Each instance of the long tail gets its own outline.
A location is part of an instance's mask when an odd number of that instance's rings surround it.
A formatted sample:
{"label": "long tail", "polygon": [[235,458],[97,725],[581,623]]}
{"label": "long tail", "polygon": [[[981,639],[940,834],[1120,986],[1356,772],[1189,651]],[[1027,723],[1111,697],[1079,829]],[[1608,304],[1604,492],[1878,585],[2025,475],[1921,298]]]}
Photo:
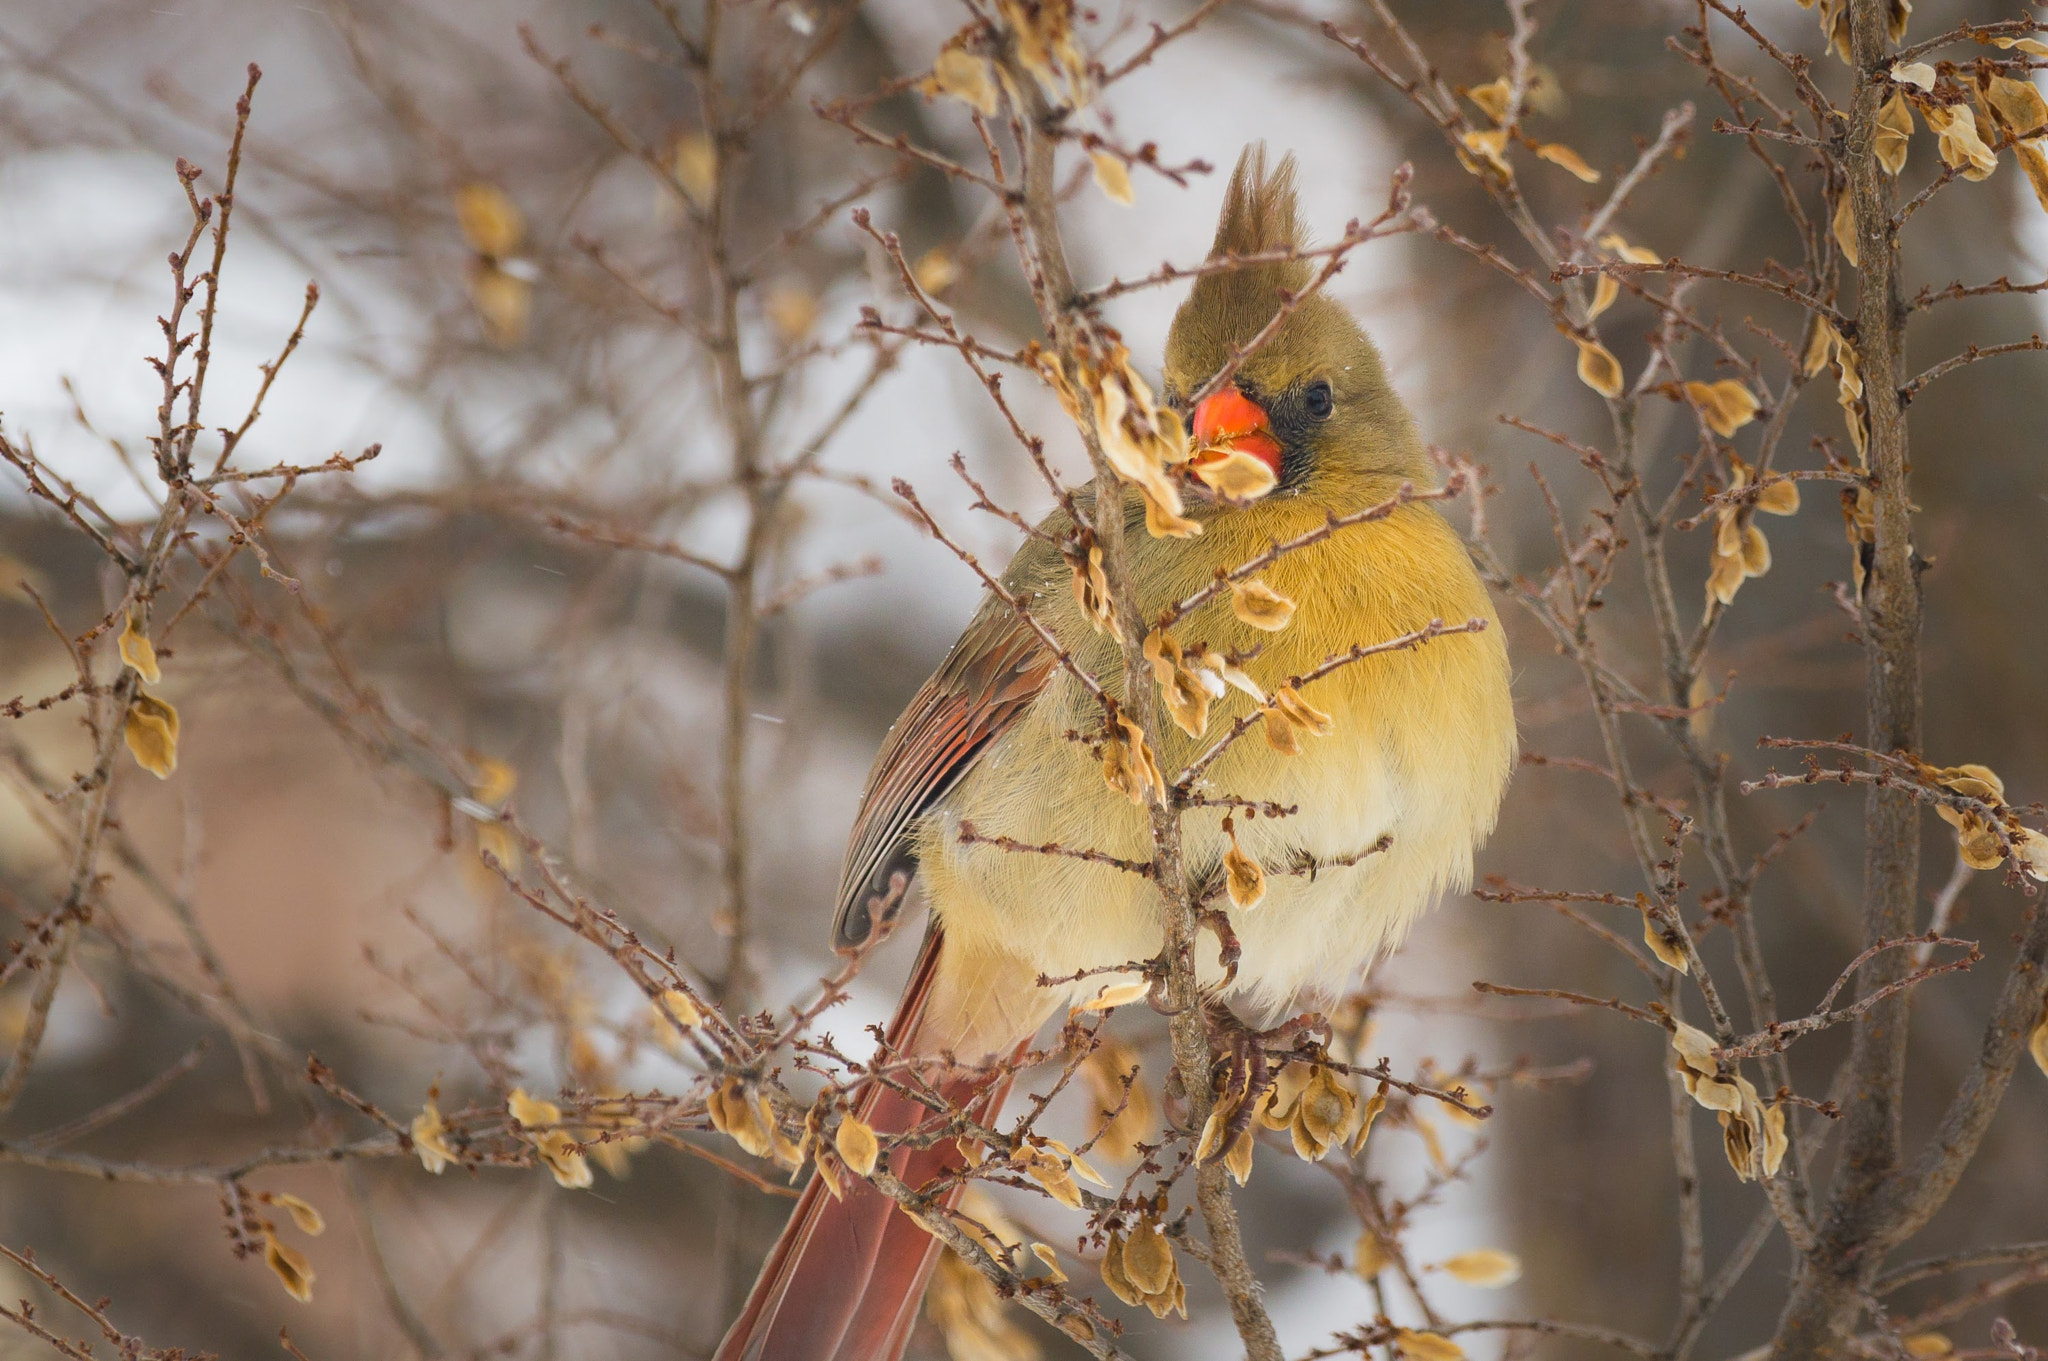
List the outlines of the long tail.
{"label": "long tail", "polygon": [[[858,1178],[847,1177],[844,1200],[832,1197],[814,1175],[770,1254],[742,1311],[720,1346],[714,1361],[899,1361],[941,1245],[888,1198]],[[931,1053],[957,1047],[959,1026],[952,996],[960,992],[960,979],[942,974],[943,933],[933,924],[886,1035],[892,1047],[906,1054]],[[930,1115],[928,1108],[876,1083],[857,1098],[856,1111],[879,1135],[907,1133]],[[949,1139],[925,1149],[898,1149],[889,1161],[892,1172],[914,1188],[961,1168],[965,1161]],[[979,1120],[993,1119],[1008,1091],[1011,1079],[964,1076],[937,1082],[948,1103],[969,1108]],[[1030,1037],[1035,1023],[1007,1039],[997,1052],[1007,1052]]]}

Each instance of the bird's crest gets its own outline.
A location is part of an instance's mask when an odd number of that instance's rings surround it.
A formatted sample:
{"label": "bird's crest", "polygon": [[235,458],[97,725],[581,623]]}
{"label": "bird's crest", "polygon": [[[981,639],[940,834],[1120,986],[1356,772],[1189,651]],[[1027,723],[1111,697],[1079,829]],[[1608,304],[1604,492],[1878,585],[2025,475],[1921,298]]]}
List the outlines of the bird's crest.
{"label": "bird's crest", "polygon": [[[1199,277],[1179,312],[1167,350],[1168,377],[1185,387],[1198,384],[1226,360],[1233,347],[1248,341],[1273,317],[1284,292],[1299,292],[1309,284],[1313,271],[1306,260],[1285,260],[1222,269]],[[1298,204],[1295,157],[1288,155],[1271,164],[1263,142],[1245,148],[1227,187],[1210,255],[1212,261],[1301,248],[1307,243]],[[1319,318],[1331,306],[1317,298],[1302,310]],[[1304,315],[1293,329],[1300,330],[1313,319]],[[1288,349],[1286,341],[1278,341],[1277,349]]]}
{"label": "bird's crest", "polygon": [[[1300,249],[1306,241],[1299,215],[1295,159],[1290,153],[1270,168],[1264,143],[1255,143],[1245,148],[1229,183],[1210,254],[1212,259],[1230,255],[1247,255],[1288,248]],[[1284,288],[1293,278],[1305,282],[1309,270],[1305,262],[1288,262],[1259,268],[1280,272],[1289,277],[1276,280]]]}

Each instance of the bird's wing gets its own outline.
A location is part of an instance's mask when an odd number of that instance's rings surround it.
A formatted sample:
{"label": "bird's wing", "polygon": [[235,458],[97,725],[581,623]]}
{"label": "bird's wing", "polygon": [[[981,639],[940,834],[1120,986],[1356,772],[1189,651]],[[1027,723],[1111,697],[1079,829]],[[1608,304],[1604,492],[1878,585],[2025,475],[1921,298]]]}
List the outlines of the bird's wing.
{"label": "bird's wing", "polygon": [[[853,952],[892,926],[914,861],[906,841],[912,824],[967,773],[984,750],[1044,688],[1057,662],[1051,647],[1013,610],[992,599],[971,623],[935,675],[919,691],[887,736],[867,782],[846,855],[833,934],[834,950]],[[901,884],[891,884],[898,872],[905,876]]]}

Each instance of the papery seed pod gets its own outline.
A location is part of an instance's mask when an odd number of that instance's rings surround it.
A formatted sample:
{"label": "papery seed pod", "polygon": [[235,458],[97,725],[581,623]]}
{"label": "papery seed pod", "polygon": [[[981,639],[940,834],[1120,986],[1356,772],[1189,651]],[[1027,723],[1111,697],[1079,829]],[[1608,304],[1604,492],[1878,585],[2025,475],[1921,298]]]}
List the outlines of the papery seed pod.
{"label": "papery seed pod", "polygon": [[1370,1282],[1392,1262],[1392,1256],[1376,1230],[1368,1227],[1361,1231],[1353,1250],[1353,1271],[1362,1279]]}
{"label": "papery seed pod", "polygon": [[1175,668],[1170,683],[1161,688],[1163,704],[1174,723],[1190,736],[1200,738],[1205,733],[1212,696],[1196,674],[1186,667]]}
{"label": "papery seed pod", "polygon": [[1719,1064],[1714,1052],[1717,1047],[1712,1037],[1705,1032],[1684,1022],[1676,1022],[1673,1029],[1671,1043],[1682,1064],[1691,1071],[1709,1076],[1718,1074]]}
{"label": "papery seed pod", "polygon": [[816,1174],[820,1182],[835,1200],[843,1200],[845,1193],[844,1181],[841,1172],[841,1165],[834,1155],[820,1147],[814,1153],[811,1160],[816,1170]]}
{"label": "papery seed pod", "polygon": [[870,1176],[874,1171],[880,1152],[879,1142],[872,1127],[849,1111],[841,1118],[834,1136],[834,1148],[848,1168],[862,1177]]}
{"label": "papery seed pod", "polygon": [[1299,1097],[1311,1078],[1311,1065],[1297,1061],[1290,1061],[1282,1067],[1255,1113],[1255,1118],[1267,1128],[1278,1131],[1287,1129],[1293,1121]]}
{"label": "papery seed pod", "polygon": [[1292,620],[1296,607],[1294,602],[1261,581],[1254,579],[1231,583],[1232,611],[1239,620],[1250,626],[1264,631],[1275,632],[1285,629]]}
{"label": "papery seed pod", "polygon": [[1184,655],[1182,646],[1172,632],[1161,625],[1149,631],[1142,643],[1142,653],[1152,667],[1155,682],[1163,687],[1169,684],[1182,662]]}
{"label": "papery seed pod", "polygon": [[1036,1143],[1025,1143],[1013,1156],[1013,1160],[1027,1176],[1060,1203],[1070,1208],[1081,1208],[1083,1203],[1081,1193],[1072,1178],[1069,1167],[1054,1153]]}
{"label": "papery seed pod", "polygon": [[933,68],[933,83],[938,90],[962,101],[986,117],[994,115],[997,105],[998,91],[987,59],[958,47],[950,47],[941,52]]}
{"label": "papery seed pod", "polygon": [[941,295],[958,282],[960,270],[951,253],[942,246],[935,246],[922,254],[913,267],[912,275],[919,288],[933,296]]}
{"label": "papery seed pod", "polygon": [[1111,1232],[1099,1269],[1103,1281],[1117,1298],[1127,1305],[1139,1305],[1143,1299],[1142,1293],[1136,1289],[1126,1273],[1124,1263],[1124,1237],[1119,1233]]}
{"label": "papery seed pod", "polygon": [[1094,180],[1098,188],[1112,201],[1127,206],[1134,203],[1135,196],[1128,168],[1120,157],[1105,151],[1097,151],[1090,154]]}
{"label": "papery seed pod", "polygon": [[1775,1177],[1789,1148],[1789,1142],[1784,1102],[1774,1102],[1764,1110],[1763,1126],[1764,1146],[1764,1172],[1767,1177]]}
{"label": "papery seed pod", "polygon": [[1106,734],[1103,746],[1103,775],[1108,786],[1140,805],[1146,804],[1151,791],[1165,792],[1165,781],[1146,741],[1141,727],[1120,713],[1114,727]]}
{"label": "papery seed pod", "polygon": [[1930,128],[1936,132],[1938,153],[1945,164],[1958,171],[1964,180],[1981,181],[1996,170],[1997,157],[1981,137],[1974,110],[1967,104],[1930,105],[1923,108],[1923,114]]}
{"label": "papery seed pod", "polygon": [[577,1147],[577,1142],[566,1130],[553,1130],[539,1136],[534,1142],[537,1155],[559,1186],[565,1189],[586,1189],[593,1184],[593,1175],[587,1159]]}
{"label": "papery seed pod", "polygon": [[1535,150],[1538,158],[1561,167],[1584,183],[1597,183],[1601,178],[1601,174],[1590,166],[1574,149],[1561,143],[1540,144]]}
{"label": "papery seed pod", "polygon": [[1647,899],[1643,899],[1644,940],[1653,955],[1668,967],[1681,974],[1689,974],[1689,961],[1675,933],[1667,932],[1648,908]]}
{"label": "papery seed pod", "polygon": [[1910,102],[1903,91],[1895,90],[1880,108],[1873,140],[1873,150],[1883,169],[1889,174],[1897,177],[1906,162],[1914,127]]}
{"label": "papery seed pod", "polygon": [[1270,747],[1284,755],[1291,756],[1300,754],[1301,746],[1296,727],[1278,708],[1269,708],[1266,712],[1263,723],[1264,735]]}
{"label": "papery seed pod", "polygon": [[1727,438],[1756,418],[1760,403],[1747,386],[1738,380],[1731,379],[1709,383],[1690,381],[1684,384],[1685,393],[1701,410],[1703,418],[1715,433]]}
{"label": "papery seed pod", "polygon": [[325,1229],[324,1219],[316,1208],[301,1197],[283,1192],[264,1192],[257,1195],[259,1202],[275,1205],[285,1210],[299,1230],[311,1236],[319,1236]]}
{"label": "papery seed pod", "polygon": [[1376,1118],[1383,1112],[1387,1104],[1387,1086],[1383,1081],[1379,1088],[1362,1106],[1356,1129],[1350,1140],[1349,1149],[1354,1155],[1364,1147]]}
{"label": "papery seed pod", "polygon": [[1272,694],[1272,704],[1296,728],[1319,737],[1328,737],[1335,731],[1335,725],[1331,716],[1307,702],[1292,686],[1282,686]]}
{"label": "papery seed pod", "polygon": [[1598,245],[1618,258],[1629,263],[1652,265],[1663,263],[1661,257],[1653,249],[1634,245],[1617,232],[1607,232],[1599,238]]}
{"label": "papery seed pod", "polygon": [[1263,459],[1239,449],[1218,447],[1202,450],[1192,456],[1186,465],[1188,472],[1220,496],[1237,501],[1255,500],[1268,494],[1278,485],[1278,478],[1271,465]]}
{"label": "papery seed pod", "polygon": [[1502,76],[1486,84],[1459,91],[1484,113],[1497,125],[1505,119],[1512,97],[1512,82],[1508,77]]}
{"label": "papery seed pod", "polygon": [[1195,1159],[1198,1164],[1204,1164],[1214,1159],[1222,1149],[1224,1135],[1238,1105],[1234,1101],[1219,1100],[1213,1106],[1205,1122],[1196,1148]]}
{"label": "papery seed pod", "polygon": [[1123,1251],[1123,1265],[1127,1278],[1135,1289],[1148,1297],[1170,1289],[1176,1270],[1172,1248],[1154,1220],[1148,1216],[1140,1220],[1127,1237]]}
{"label": "papery seed pod", "polygon": [[1513,168],[1504,155],[1510,142],[1507,129],[1497,129],[1465,131],[1459,138],[1463,149],[1459,158],[1474,174],[1479,173],[1482,164],[1506,179],[1513,179]]}
{"label": "papery seed pod", "polygon": [[1853,268],[1860,265],[1857,233],[1852,196],[1845,191],[1839,197],[1830,224],[1831,233],[1842,255],[1844,261]]}
{"label": "papery seed pod", "polygon": [[1121,641],[1122,634],[1107,580],[1102,549],[1089,538],[1066,556],[1073,573],[1073,588],[1077,604],[1097,632],[1106,632]]}
{"label": "papery seed pod", "polygon": [[2033,82],[2002,75],[1992,75],[1983,92],[1985,101],[2004,130],[2014,138],[2030,137],[2048,128],[2048,103]]}
{"label": "papery seed pod", "polygon": [[1107,1011],[1142,1000],[1152,992],[1152,981],[1142,975],[1116,973],[1107,976],[1108,980],[1101,985],[1093,997],[1079,1004],[1079,1011]]}
{"label": "papery seed pod", "polygon": [[1786,516],[1796,514],[1800,507],[1800,495],[1797,482],[1786,477],[1767,482],[1757,494],[1754,504],[1758,511],[1775,515]]}
{"label": "papery seed pod", "polygon": [[[1215,653],[1202,644],[1186,652],[1187,664],[1203,674],[1214,677],[1224,686],[1235,688],[1263,706],[1266,702],[1266,695],[1256,681],[1229,655]],[[1222,690],[1211,687],[1213,697],[1222,698]]]}
{"label": "papery seed pod", "polygon": [[1223,821],[1223,829],[1229,839],[1229,848],[1224,857],[1227,893],[1232,904],[1241,910],[1248,910],[1258,906],[1266,894],[1265,872],[1259,863],[1244,852],[1238,842],[1233,819],[1226,817]]}
{"label": "papery seed pod", "polygon": [[178,757],[179,715],[172,705],[158,697],[138,691],[127,712],[124,727],[124,740],[138,765],[161,779],[167,778],[175,771]]}
{"label": "papery seed pod", "polygon": [[458,225],[467,244],[478,254],[496,259],[503,259],[514,254],[522,244],[526,230],[523,215],[507,194],[496,185],[479,181],[461,186],[454,194]]}
{"label": "papery seed pod", "polygon": [[486,338],[498,348],[511,348],[523,343],[530,331],[533,291],[532,282],[487,261],[479,260],[471,263],[467,277],[472,302],[483,323]]}
{"label": "papery seed pod", "polygon": [[1517,1281],[1522,1273],[1522,1262],[1514,1254],[1491,1248],[1482,1248],[1455,1255],[1437,1264],[1437,1268],[1465,1284],[1491,1288],[1503,1287]]}
{"label": "papery seed pod", "polygon": [[998,1295],[994,1286],[976,1269],[949,1250],[941,1253],[925,1298],[925,1314],[944,1337],[947,1351],[955,1357],[994,1358],[1029,1358],[1038,1355],[1035,1342],[1015,1321],[1013,1308]]}
{"label": "papery seed pod", "polygon": [[514,1088],[507,1100],[508,1113],[523,1127],[537,1128],[555,1125],[562,1121],[559,1107],[552,1102],[532,1097],[522,1088]]}
{"label": "papery seed pod", "polygon": [[786,345],[795,346],[807,340],[815,329],[819,318],[819,301],[810,290],[798,284],[785,282],[770,289],[763,306],[764,314],[777,335]]}
{"label": "papery seed pod", "polygon": [[1619,281],[1611,275],[1603,273],[1597,277],[1594,287],[1594,295],[1588,307],[1587,316],[1588,321],[1596,319],[1612,306],[1618,299],[1620,291]]}
{"label": "papery seed pod", "polygon": [[1891,69],[1891,79],[1897,84],[1913,86],[1923,92],[1931,92],[1938,79],[1938,73],[1935,67],[1925,62],[1894,63]]}
{"label": "papery seed pod", "polygon": [[2039,204],[2044,211],[2048,211],[2048,149],[2044,149],[2043,139],[2035,138],[2016,143],[2014,150],[2022,170]]}
{"label": "papery seed pod", "polygon": [[1460,1347],[1450,1339],[1436,1332],[1396,1329],[1393,1339],[1396,1349],[1406,1361],[1466,1361],[1466,1355]]}
{"label": "papery seed pod", "polygon": [[301,1302],[310,1302],[315,1274],[307,1257],[295,1248],[281,1242],[266,1230],[264,1257],[267,1266],[278,1278],[287,1292]]}
{"label": "papery seed pod", "polygon": [[1228,1173],[1239,1187],[1246,1185],[1253,1168],[1256,1143],[1251,1131],[1248,1129],[1240,1133],[1224,1157],[1224,1165]]}
{"label": "papery seed pod", "polygon": [[1102,1189],[1111,1189],[1111,1183],[1080,1154],[1058,1139],[1046,1139],[1047,1145],[1065,1160],[1070,1171],[1076,1176]]}
{"label": "papery seed pod", "polygon": [[[1100,1045],[1081,1067],[1098,1111],[1115,1110],[1121,1104],[1121,1111],[1095,1132],[1095,1148],[1121,1163],[1138,1156],[1137,1142],[1151,1138],[1157,1129],[1157,1109],[1150,1086],[1135,1077],[1126,1087],[1124,1076],[1136,1066],[1136,1056],[1129,1046],[1111,1038]],[[1141,994],[1149,991],[1151,981],[1140,978]]]}
{"label": "papery seed pod", "polygon": [[161,682],[161,673],[152,643],[147,636],[140,631],[134,613],[125,616],[124,626],[117,643],[119,653],[125,665],[134,670],[143,681],[153,685]]}
{"label": "papery seed pod", "polygon": [[1148,532],[1154,537],[1192,537],[1202,532],[1202,524],[1187,518],[1177,508],[1177,496],[1172,503],[1159,498],[1149,489],[1141,489],[1145,510],[1145,521]]}
{"label": "papery seed pod", "polygon": [[1599,342],[1574,337],[1574,342],[1578,349],[1576,372],[1581,381],[1604,398],[1613,399],[1619,397],[1624,383],[1623,371],[1617,358]]}
{"label": "papery seed pod", "polygon": [[700,209],[709,205],[716,189],[718,170],[718,151],[711,138],[702,132],[692,132],[679,137],[674,146],[671,158],[671,168],[676,181],[690,200]]}
{"label": "papery seed pod", "polygon": [[429,1099],[410,1125],[410,1134],[416,1154],[427,1172],[438,1175],[449,1165],[457,1160],[457,1155],[445,1136],[445,1125],[435,1102]]}
{"label": "papery seed pod", "polygon": [[1755,1130],[1743,1113],[1723,1110],[1717,1114],[1724,1136],[1724,1151],[1731,1166],[1740,1180],[1746,1182],[1754,1180]]}
{"label": "papery seed pod", "polygon": [[1333,1147],[1341,1146],[1350,1132],[1357,1110],[1357,1096],[1328,1069],[1318,1064],[1314,1069],[1297,1102],[1289,1130],[1298,1156],[1308,1161],[1320,1161]]}

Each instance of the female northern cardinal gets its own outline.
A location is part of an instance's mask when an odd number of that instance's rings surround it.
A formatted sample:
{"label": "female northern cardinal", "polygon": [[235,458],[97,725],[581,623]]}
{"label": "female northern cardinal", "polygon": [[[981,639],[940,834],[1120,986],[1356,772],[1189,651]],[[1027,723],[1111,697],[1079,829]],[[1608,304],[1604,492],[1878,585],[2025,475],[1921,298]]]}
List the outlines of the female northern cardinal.
{"label": "female northern cardinal", "polygon": [[[1238,844],[1269,872],[1264,900],[1229,915],[1243,954],[1229,994],[1270,1015],[1302,992],[1338,993],[1445,890],[1469,883],[1475,847],[1491,829],[1516,750],[1508,660],[1492,607],[1457,535],[1428,503],[1413,503],[1277,559],[1260,578],[1298,608],[1281,632],[1252,629],[1221,595],[1174,626],[1178,641],[1251,656],[1242,668],[1267,691],[1357,644],[1384,641],[1436,621],[1486,620],[1489,627],[1346,665],[1309,685],[1303,698],[1329,717],[1293,741],[1239,740],[1206,770],[1204,790],[1298,809],[1289,816],[1236,820]],[[966,1068],[1012,1055],[1074,990],[1036,982],[1158,955],[1165,929],[1153,884],[1109,865],[988,845],[995,836],[1148,862],[1154,854],[1148,812],[1106,784],[1103,765],[1075,735],[1102,729],[1102,709],[1010,607],[991,597],[888,735],[868,782],[848,853],[833,944],[843,952],[863,948],[889,928],[910,870],[921,870],[934,919],[887,1038],[905,1054],[953,1057],[936,1084],[952,1100],[991,1119],[1009,1084]],[[1374,346],[1340,305],[1318,294],[1299,304],[1226,387],[1191,412],[1196,440],[1246,451],[1269,465],[1278,486],[1248,507],[1196,506],[1202,533],[1186,538],[1147,535],[1141,498],[1126,487],[1129,559],[1141,617],[1148,619],[1273,545],[1430,481],[1431,464]],[[905,1346],[939,1244],[887,1197],[851,1177],[840,1201],[813,1178],[717,1357],[727,1361],[895,1361]],[[1204,275],[1174,318],[1163,363],[1169,404],[1197,390],[1309,280],[1300,260]],[[1018,551],[1003,582],[1112,695],[1122,692],[1119,645],[1083,612],[1061,549],[1073,526],[1061,511]],[[1242,157],[1227,193],[1211,257],[1300,246],[1292,157],[1269,172],[1260,147]],[[1185,857],[1191,884],[1213,883],[1231,846],[1218,806],[1185,813]],[[1216,700],[1204,740],[1163,723],[1156,758],[1170,779],[1255,701],[1233,690]],[[910,1131],[933,1113],[890,1089],[871,1084],[858,1102],[861,1117],[882,1135]],[[914,1188],[962,1167],[947,1140],[890,1156],[888,1168]],[[1213,948],[1200,964],[1206,984],[1222,979]],[[1286,874],[1288,866],[1345,863],[1315,874]]]}

